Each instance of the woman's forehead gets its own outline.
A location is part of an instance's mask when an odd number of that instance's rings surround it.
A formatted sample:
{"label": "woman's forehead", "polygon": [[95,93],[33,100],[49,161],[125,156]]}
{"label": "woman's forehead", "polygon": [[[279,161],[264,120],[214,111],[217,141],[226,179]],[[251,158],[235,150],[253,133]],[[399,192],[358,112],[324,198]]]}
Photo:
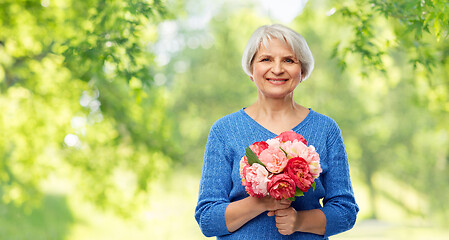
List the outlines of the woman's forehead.
{"label": "woman's forehead", "polygon": [[270,52],[274,46],[275,49],[276,48],[277,51],[281,50],[286,53],[295,55],[295,54],[290,46],[286,41],[285,39],[272,38],[270,39],[265,39],[268,41],[262,41],[259,46],[258,50],[255,55],[257,55],[263,52]]}
{"label": "woman's forehead", "polygon": [[285,37],[280,38],[269,35],[263,37],[261,43],[259,45],[259,49],[263,46],[268,49],[273,41],[278,42],[280,42],[285,45],[289,47],[290,47]]}

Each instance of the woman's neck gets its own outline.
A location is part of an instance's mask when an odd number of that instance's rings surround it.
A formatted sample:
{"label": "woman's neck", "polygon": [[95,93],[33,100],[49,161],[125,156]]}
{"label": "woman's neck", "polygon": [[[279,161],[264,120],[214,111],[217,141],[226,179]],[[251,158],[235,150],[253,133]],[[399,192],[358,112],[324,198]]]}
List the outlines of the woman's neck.
{"label": "woman's neck", "polygon": [[296,103],[293,98],[275,99],[265,99],[259,97],[257,101],[253,104],[248,107],[244,110],[248,115],[265,128],[274,133],[279,134],[285,131],[290,130],[304,120],[310,110]]}
{"label": "woman's neck", "polygon": [[259,96],[257,101],[251,106],[253,111],[258,113],[258,115],[262,114],[268,117],[273,118],[279,117],[287,115],[294,114],[301,106],[294,101],[292,96],[288,96],[284,98],[277,99],[262,97],[264,96]]}

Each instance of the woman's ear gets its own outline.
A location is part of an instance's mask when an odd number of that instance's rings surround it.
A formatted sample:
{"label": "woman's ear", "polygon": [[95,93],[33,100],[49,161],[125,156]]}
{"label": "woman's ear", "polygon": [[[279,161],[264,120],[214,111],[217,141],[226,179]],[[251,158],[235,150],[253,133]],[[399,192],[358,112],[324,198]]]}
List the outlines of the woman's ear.
{"label": "woman's ear", "polygon": [[250,80],[254,82],[254,80],[252,76],[250,76]]}

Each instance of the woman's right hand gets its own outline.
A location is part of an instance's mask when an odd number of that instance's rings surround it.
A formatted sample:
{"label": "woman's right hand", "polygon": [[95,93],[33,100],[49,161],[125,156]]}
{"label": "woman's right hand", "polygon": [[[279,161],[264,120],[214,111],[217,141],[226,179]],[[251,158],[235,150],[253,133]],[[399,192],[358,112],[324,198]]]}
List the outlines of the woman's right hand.
{"label": "woman's right hand", "polygon": [[285,209],[290,207],[292,201],[285,199],[281,200],[277,200],[270,196],[268,196],[266,197],[260,198],[259,200],[263,206],[265,210],[266,211],[273,212],[277,210]]}
{"label": "woman's right hand", "polygon": [[266,197],[260,198],[248,196],[248,197],[235,202],[231,202],[226,209],[225,213],[225,217],[226,225],[229,231],[229,232],[233,232],[252,219],[260,214],[264,212],[269,211],[269,213],[273,213],[278,210],[286,209],[290,207],[291,201],[289,200],[276,200],[272,197]]}

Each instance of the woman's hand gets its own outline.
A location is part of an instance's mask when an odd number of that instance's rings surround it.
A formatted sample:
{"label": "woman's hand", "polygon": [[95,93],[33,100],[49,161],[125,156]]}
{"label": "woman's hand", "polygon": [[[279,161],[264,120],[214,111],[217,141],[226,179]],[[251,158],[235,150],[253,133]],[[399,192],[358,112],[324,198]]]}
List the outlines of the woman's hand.
{"label": "woman's hand", "polygon": [[227,228],[229,232],[234,232],[246,223],[263,212],[268,211],[273,212],[278,210],[285,209],[290,207],[291,201],[289,200],[276,200],[272,197],[267,197],[259,198],[250,196],[241,200],[230,203],[226,209],[225,214],[225,219]]}
{"label": "woman's hand", "polygon": [[292,201],[285,199],[281,200],[277,200],[272,197],[268,196],[260,199],[261,204],[264,206],[265,210],[265,211],[269,211],[269,214],[277,210],[285,209],[290,207]]}
{"label": "woman's hand", "polygon": [[289,208],[277,210],[273,212],[269,212],[268,216],[272,216],[275,215],[276,225],[278,229],[279,233],[283,234],[284,235],[289,235],[297,231],[298,227],[298,214],[296,210],[292,207],[287,207]]}
{"label": "woman's hand", "polygon": [[269,212],[267,216],[275,216],[276,226],[281,234],[285,235],[289,235],[297,231],[306,232],[312,233],[320,235],[325,235],[326,226],[327,222],[326,217],[322,211],[318,209],[307,210],[301,211],[297,211],[292,207],[287,208]]}

